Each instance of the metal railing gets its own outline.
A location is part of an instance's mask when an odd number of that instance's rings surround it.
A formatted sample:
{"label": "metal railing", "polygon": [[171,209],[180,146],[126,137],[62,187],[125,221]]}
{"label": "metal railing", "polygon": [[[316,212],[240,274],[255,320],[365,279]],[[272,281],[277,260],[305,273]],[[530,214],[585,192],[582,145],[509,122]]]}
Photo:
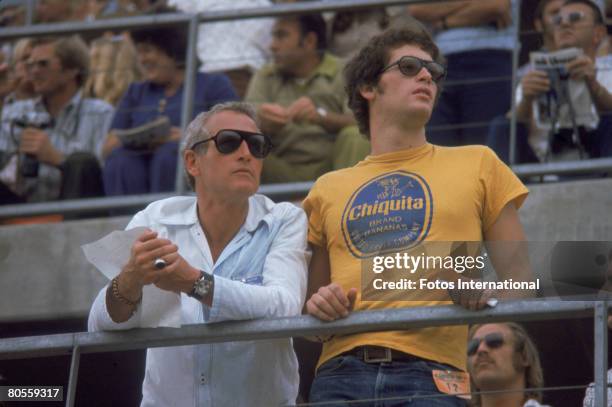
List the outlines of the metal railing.
{"label": "metal railing", "polygon": [[[0,40],[14,39],[29,36],[39,36],[53,34],[86,33],[102,32],[106,30],[123,30],[149,26],[188,24],[188,36],[186,74],[181,121],[181,127],[185,130],[193,111],[193,97],[195,90],[195,77],[197,61],[196,47],[199,23],[283,16],[308,12],[318,12],[352,10],[359,10],[376,7],[443,1],[439,0],[354,0],[349,2],[340,0],[279,4],[263,7],[205,12],[197,14],[173,13],[154,15],[146,15],[81,22],[70,22],[30,25],[22,27],[11,27],[0,29]],[[34,204],[25,204],[0,208],[0,218],[41,215],[52,213],[73,213],[78,211],[89,212],[100,210],[120,210],[141,207],[163,195],[110,197],[105,198],[76,200],[64,203],[53,202]],[[581,172],[606,171],[612,169],[612,159],[596,159],[574,162],[520,165],[511,167],[521,176],[537,176],[551,173],[562,174]],[[518,45],[513,54],[512,70],[513,96],[511,105],[510,162],[514,163],[516,140],[516,118],[514,94],[517,81]],[[273,189],[281,196],[287,196],[293,199],[305,196],[308,190],[292,184],[281,184]],[[186,191],[182,167],[182,160],[179,155],[176,185],[176,194],[182,194]],[[32,10],[35,1],[28,0],[27,7],[28,22],[31,22]],[[520,31],[517,26],[517,36],[516,43],[520,44],[519,37]]]}
{"label": "metal railing", "polygon": [[454,305],[408,308],[355,312],[345,319],[327,323],[308,316],[188,325],[178,328],[146,328],[123,331],[85,333],[73,333],[3,339],[0,343],[0,360],[72,355],[66,402],[66,406],[74,406],[79,364],[81,354],[161,347],[216,343],[230,341],[240,341],[351,333],[411,329],[442,326],[511,321],[527,321],[578,318],[594,316],[595,406],[606,406],[607,401],[608,338],[607,315],[612,303],[600,301],[525,300],[499,303],[495,308],[478,311],[470,311]]}

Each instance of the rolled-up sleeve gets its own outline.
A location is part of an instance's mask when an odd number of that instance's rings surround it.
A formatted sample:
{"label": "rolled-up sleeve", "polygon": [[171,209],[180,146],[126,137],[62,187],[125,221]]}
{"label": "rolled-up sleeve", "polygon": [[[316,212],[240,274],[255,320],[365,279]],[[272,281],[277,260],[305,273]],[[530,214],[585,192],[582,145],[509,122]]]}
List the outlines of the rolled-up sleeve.
{"label": "rolled-up sleeve", "polygon": [[280,228],[273,241],[264,261],[263,278],[263,285],[252,285],[222,277],[215,276],[213,302],[211,308],[205,307],[204,318],[206,322],[216,322],[226,320],[237,320],[272,317],[282,317],[300,315],[305,298],[307,279],[307,270],[310,253],[307,247],[307,220],[304,212],[299,208],[287,205],[288,210],[284,214]]}
{"label": "rolled-up sleeve", "polygon": [[122,330],[134,328],[139,326],[141,311],[141,307],[139,306],[135,313],[126,321],[121,323],[117,323],[113,321],[108,312],[106,301],[106,292],[108,285],[99,292],[91,308],[88,320],[88,331],[93,332],[93,331]]}

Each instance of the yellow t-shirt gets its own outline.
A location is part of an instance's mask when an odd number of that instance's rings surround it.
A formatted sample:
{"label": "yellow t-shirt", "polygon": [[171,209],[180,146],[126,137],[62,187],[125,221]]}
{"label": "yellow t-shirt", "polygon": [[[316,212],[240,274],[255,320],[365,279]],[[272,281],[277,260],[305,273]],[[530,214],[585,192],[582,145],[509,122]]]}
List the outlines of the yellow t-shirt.
{"label": "yellow t-shirt", "polygon": [[[331,280],[347,290],[353,287],[361,288],[361,273],[362,261],[380,253],[399,252],[426,241],[481,241],[484,233],[496,220],[503,208],[512,200],[519,208],[529,191],[512,172],[489,148],[482,146],[448,147],[435,146],[427,143],[421,147],[368,157],[354,167],[329,173],[319,178],[304,201],[303,206],[309,218],[309,243],[328,249],[330,258]],[[337,355],[363,345],[383,346],[466,370],[467,326],[444,327],[335,336],[332,340],[324,344],[319,365]],[[433,301],[362,301],[359,292],[354,310],[364,310],[432,305],[441,303]]]}

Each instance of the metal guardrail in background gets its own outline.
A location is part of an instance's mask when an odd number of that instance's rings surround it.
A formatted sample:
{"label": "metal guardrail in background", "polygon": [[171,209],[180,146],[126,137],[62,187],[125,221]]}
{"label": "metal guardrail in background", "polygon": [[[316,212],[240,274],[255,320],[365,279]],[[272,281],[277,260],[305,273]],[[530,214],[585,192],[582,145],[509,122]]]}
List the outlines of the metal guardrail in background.
{"label": "metal guardrail in background", "polygon": [[[189,24],[188,37],[185,89],[181,122],[182,129],[186,128],[193,109],[193,96],[195,89],[197,25],[201,23],[221,21],[282,16],[307,12],[319,12],[367,9],[365,8],[443,1],[439,0],[355,0],[348,2],[341,0],[330,0],[283,4],[276,4],[271,6],[244,9],[211,11],[193,15],[182,13],[173,13],[154,15],[146,15],[107,19],[85,22],[69,22],[31,25],[23,27],[12,27],[0,29],[0,40],[54,34],[102,32],[106,30],[123,30],[149,26]],[[58,213],[92,212],[98,210],[109,210],[128,209],[142,207],[156,199],[170,195],[110,197],[105,198],[31,204],[13,205],[0,208],[0,218]],[[521,176],[536,176],[552,173],[564,174],[610,170],[612,159],[601,159],[576,162],[518,165],[512,168]],[[306,194],[308,189],[301,189],[301,184],[283,184],[274,188],[280,196],[296,199]],[[178,164],[176,193],[181,194],[185,193],[185,186],[182,168],[181,157],[179,157]],[[512,82],[516,83],[517,56],[515,51],[513,58]],[[516,136],[516,125],[511,124],[510,146],[514,147]],[[517,45],[520,30],[517,29]],[[32,5],[34,1],[28,0],[28,5]],[[511,158],[515,152],[511,149]],[[263,186],[262,191],[269,187]]]}
{"label": "metal guardrail in background", "polygon": [[180,328],[147,328],[124,331],[61,334],[3,339],[0,343],[0,360],[72,355],[67,406],[73,406],[78,375],[79,358],[81,354],[173,346],[177,346],[223,342],[323,335],[333,333],[337,334],[432,327],[510,321],[526,321],[589,317],[594,315],[595,344],[595,406],[604,406],[607,398],[607,319],[608,309],[612,304],[602,301],[523,300],[499,303],[495,308],[478,311],[470,311],[454,305],[406,308],[355,312],[347,318],[329,323],[321,322],[309,316],[241,321],[234,321],[209,324],[186,325]]}
{"label": "metal guardrail in background", "polygon": [[[131,195],[107,198],[96,198],[58,201],[28,204],[0,205],[0,219],[23,217],[50,214],[62,214],[67,215],[116,210],[140,210],[155,201],[177,195],[173,193],[158,193],[154,194]],[[314,182],[301,182],[299,183],[261,185],[258,192],[267,196],[276,201],[291,201],[303,199],[312,186]]]}

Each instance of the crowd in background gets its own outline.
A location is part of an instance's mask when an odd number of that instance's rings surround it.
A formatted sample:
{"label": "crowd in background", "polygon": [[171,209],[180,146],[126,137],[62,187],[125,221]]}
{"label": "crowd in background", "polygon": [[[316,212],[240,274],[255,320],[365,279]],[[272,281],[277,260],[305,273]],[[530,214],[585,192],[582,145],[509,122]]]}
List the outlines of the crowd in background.
{"label": "crowd in background", "polygon": [[[273,138],[274,153],[266,159],[262,179],[264,183],[314,180],[325,172],[353,165],[367,155],[370,145],[359,130],[346,106],[342,74],[343,63],[370,37],[392,26],[419,25],[432,32],[444,54],[448,69],[444,87],[428,127],[428,141],[440,145],[489,144],[504,161],[509,162],[509,120],[511,109],[513,52],[519,28],[519,1],[497,0],[488,2],[460,1],[381,8],[274,19],[270,18],[202,24],[196,49],[199,58],[194,115],[220,102],[242,98],[256,105],[263,128]],[[47,39],[59,61],[56,71],[35,58],[41,40],[32,37],[4,43],[0,55],[0,95],[2,106],[2,134],[0,138],[0,184],[2,203],[35,202],[80,197],[174,191],[181,120],[187,34],[184,26],[137,28],[129,32],[107,32],[97,38]],[[518,119],[516,163],[604,157],[612,155],[608,99],[594,100],[593,116],[585,126],[555,129],[564,139],[562,146],[550,142],[550,131],[538,129],[532,118],[531,105],[547,88],[542,84],[536,92],[527,80],[534,77],[527,63],[517,90]],[[579,21],[554,20],[563,0],[525,1],[523,7],[534,8],[531,37],[538,37],[541,50],[550,51],[568,47],[582,48],[596,62],[599,85],[611,90],[609,45],[602,16],[585,16]],[[36,3],[34,23],[103,19],[121,16],[182,11],[190,13],[228,8],[227,2],[178,0],[102,1],[71,1],[41,0]],[[124,133],[144,129],[167,133],[145,146],[128,144]],[[3,26],[24,25],[25,5],[9,5],[0,11]],[[41,82],[62,73],[75,79],[74,89],[67,90],[59,81],[54,90]],[[576,28],[582,35],[567,44],[557,45],[564,24]],[[271,0],[245,0],[230,3],[232,8],[269,6]],[[87,167],[92,178],[83,178],[83,154],[90,154]],[[79,61],[76,76],[64,69],[74,60]],[[558,148],[577,150],[579,155],[557,154]],[[98,106],[85,114],[82,103]],[[79,165],[71,166],[73,156],[79,155]],[[60,50],[58,43],[74,45]],[[29,164],[40,171],[28,172]],[[602,0],[597,6],[604,11]]]}

